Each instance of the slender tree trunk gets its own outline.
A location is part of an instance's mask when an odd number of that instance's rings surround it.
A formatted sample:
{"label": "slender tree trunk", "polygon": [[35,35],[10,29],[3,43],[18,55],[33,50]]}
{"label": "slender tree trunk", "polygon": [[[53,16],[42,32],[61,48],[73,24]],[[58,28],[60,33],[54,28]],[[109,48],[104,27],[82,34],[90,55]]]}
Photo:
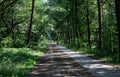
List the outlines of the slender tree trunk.
{"label": "slender tree trunk", "polygon": [[101,49],[102,47],[102,13],[101,0],[97,0],[98,4],[98,16],[99,20],[98,18],[99,23],[98,34],[98,48]]}
{"label": "slender tree trunk", "polygon": [[91,48],[91,43],[90,39],[91,35],[90,28],[89,15],[89,9],[88,0],[87,0],[87,4],[86,11],[86,18],[87,20],[86,19],[87,23],[88,37],[88,47]]}
{"label": "slender tree trunk", "polygon": [[78,37],[79,36],[78,29],[79,22],[78,15],[78,0],[75,0],[74,6],[75,10],[75,20],[76,24],[75,22],[76,26],[75,24],[76,28],[76,36]]}
{"label": "slender tree trunk", "polygon": [[110,44],[111,52],[115,51],[113,49],[113,34],[114,33],[110,32]]}
{"label": "slender tree trunk", "polygon": [[79,38],[79,32],[80,34],[79,30],[80,26],[79,28],[79,24],[78,11],[78,0],[75,0],[74,4],[75,16],[75,27],[76,31],[75,29],[76,35],[77,40],[76,38],[77,49],[78,48],[80,47]]}
{"label": "slender tree trunk", "polygon": [[27,44],[29,44],[31,42],[31,38],[32,28],[33,18],[34,12],[34,8],[35,0],[32,0],[32,8],[31,15],[30,24],[28,32]]}
{"label": "slender tree trunk", "polygon": [[116,12],[117,23],[118,31],[118,39],[119,43],[118,41],[119,47],[119,53],[118,51],[119,55],[119,62],[120,60],[120,0],[115,0]]}
{"label": "slender tree trunk", "polygon": [[57,45],[59,45],[59,31],[57,34]]}
{"label": "slender tree trunk", "polygon": [[76,40],[76,36],[75,29],[76,31],[75,26],[73,19],[71,21],[72,27],[72,31],[73,39],[74,45],[76,41],[75,38]]}

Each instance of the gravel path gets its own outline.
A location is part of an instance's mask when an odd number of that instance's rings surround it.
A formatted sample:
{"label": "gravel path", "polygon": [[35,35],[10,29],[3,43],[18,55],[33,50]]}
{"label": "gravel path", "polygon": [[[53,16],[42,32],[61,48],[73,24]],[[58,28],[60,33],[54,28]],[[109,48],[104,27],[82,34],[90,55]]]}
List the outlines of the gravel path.
{"label": "gravel path", "polygon": [[88,71],[89,70],[85,68],[78,63],[72,58],[70,57],[65,53],[64,53],[62,49],[57,47],[57,46],[53,44],[49,44],[49,49],[47,53],[42,57],[34,67],[32,71],[27,77],[95,77]]}
{"label": "gravel path", "polygon": [[97,77],[120,77],[120,70],[113,67],[114,66],[107,65],[98,60],[96,60],[86,56],[87,55],[83,55],[77,52],[73,51],[70,50],[62,46],[57,46],[57,48],[62,50],[65,54],[70,55],[68,56],[74,59],[74,60],[85,68],[89,69],[94,76]]}

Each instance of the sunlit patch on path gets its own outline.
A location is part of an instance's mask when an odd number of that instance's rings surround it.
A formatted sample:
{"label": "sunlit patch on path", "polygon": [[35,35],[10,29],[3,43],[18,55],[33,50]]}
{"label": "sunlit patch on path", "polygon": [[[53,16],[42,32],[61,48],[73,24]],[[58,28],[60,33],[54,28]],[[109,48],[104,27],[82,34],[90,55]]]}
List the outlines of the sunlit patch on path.
{"label": "sunlit patch on path", "polygon": [[107,65],[98,60],[96,60],[86,56],[86,55],[79,54],[78,52],[72,51],[62,46],[57,46],[58,49],[62,49],[62,51],[68,55],[70,55],[68,56],[74,59],[74,60],[85,68],[89,69],[92,74],[94,74],[94,76],[99,77],[120,77],[120,70],[114,68],[113,66]]}

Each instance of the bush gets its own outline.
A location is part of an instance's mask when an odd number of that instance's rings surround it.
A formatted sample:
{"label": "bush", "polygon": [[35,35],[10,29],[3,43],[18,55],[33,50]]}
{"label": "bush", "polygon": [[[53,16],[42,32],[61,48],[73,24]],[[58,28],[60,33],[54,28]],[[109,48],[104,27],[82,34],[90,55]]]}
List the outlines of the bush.
{"label": "bush", "polygon": [[6,37],[8,38],[4,38],[1,42],[0,47],[11,47],[13,43],[11,42],[13,42],[11,38],[12,37]]}
{"label": "bush", "polygon": [[19,39],[18,39],[14,42],[13,43],[13,47],[17,48],[22,47],[26,46],[25,45],[25,42],[23,40]]}

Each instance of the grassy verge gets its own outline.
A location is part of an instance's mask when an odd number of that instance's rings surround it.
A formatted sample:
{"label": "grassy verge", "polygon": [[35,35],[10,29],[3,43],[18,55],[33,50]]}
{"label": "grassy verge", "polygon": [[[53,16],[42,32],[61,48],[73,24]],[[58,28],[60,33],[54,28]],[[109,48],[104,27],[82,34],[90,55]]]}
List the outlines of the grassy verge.
{"label": "grassy verge", "polygon": [[45,50],[42,49],[41,51],[39,50],[35,50],[28,48],[0,48],[0,77],[25,77],[26,75],[30,70],[33,66],[35,63],[36,65],[36,60],[39,59],[41,55],[43,55]]}

